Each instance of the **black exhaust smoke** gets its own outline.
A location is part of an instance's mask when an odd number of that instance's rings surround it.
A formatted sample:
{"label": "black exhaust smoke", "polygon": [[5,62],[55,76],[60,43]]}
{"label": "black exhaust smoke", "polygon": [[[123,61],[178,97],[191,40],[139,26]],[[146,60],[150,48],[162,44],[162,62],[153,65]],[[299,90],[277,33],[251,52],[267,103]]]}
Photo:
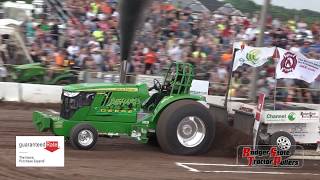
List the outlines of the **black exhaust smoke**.
{"label": "black exhaust smoke", "polygon": [[134,39],[135,33],[139,25],[143,22],[144,18],[144,12],[152,1],[153,0],[119,0],[120,20],[120,44],[121,62],[120,79],[120,83],[125,83],[126,81],[127,62],[131,60],[130,59],[131,47]]}
{"label": "black exhaust smoke", "polygon": [[122,61],[127,60],[129,60],[130,52],[133,41],[134,40],[135,32],[138,27],[143,20],[144,12],[148,6],[150,4],[151,4],[152,0],[120,0],[119,2],[120,14],[120,37],[121,55],[121,59]]}

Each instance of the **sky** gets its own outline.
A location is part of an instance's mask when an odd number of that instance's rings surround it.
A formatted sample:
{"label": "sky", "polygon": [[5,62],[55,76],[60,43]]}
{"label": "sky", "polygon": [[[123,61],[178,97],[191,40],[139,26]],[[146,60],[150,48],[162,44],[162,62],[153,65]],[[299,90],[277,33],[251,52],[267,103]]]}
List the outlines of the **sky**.
{"label": "sky", "polygon": [[[289,9],[299,9],[297,10],[304,9],[309,9],[311,10],[320,12],[320,0],[271,0],[271,3],[274,5],[285,7]],[[264,0],[251,0],[258,4],[263,4]]]}

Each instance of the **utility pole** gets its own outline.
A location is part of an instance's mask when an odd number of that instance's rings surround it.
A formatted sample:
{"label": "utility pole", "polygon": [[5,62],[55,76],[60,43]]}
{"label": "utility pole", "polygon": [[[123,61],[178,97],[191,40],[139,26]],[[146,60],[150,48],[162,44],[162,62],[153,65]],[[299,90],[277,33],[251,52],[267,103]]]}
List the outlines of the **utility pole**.
{"label": "utility pole", "polygon": [[[259,30],[260,30],[258,38],[257,37],[256,47],[260,47],[263,46],[264,34],[266,22],[266,18],[268,10],[268,8],[270,4],[271,0],[264,0],[264,4],[261,11],[259,23]],[[257,81],[258,77],[257,70],[256,68],[253,68],[251,82],[251,88],[250,99],[254,101],[254,102],[256,101],[257,93]]]}

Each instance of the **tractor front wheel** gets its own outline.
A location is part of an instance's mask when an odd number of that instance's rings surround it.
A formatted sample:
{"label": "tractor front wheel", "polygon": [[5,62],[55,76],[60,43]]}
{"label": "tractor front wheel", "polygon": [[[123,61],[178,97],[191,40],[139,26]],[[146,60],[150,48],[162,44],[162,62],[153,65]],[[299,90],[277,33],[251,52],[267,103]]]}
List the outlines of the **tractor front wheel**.
{"label": "tractor front wheel", "polygon": [[213,142],[215,134],[215,122],[208,109],[202,104],[192,100],[180,100],[169,105],[161,114],[158,121],[157,126],[156,133],[158,141],[160,146],[164,152],[172,154],[185,155],[190,155],[201,154],[207,152],[211,146]]}
{"label": "tractor front wheel", "polygon": [[71,146],[75,149],[85,150],[89,150],[93,148],[97,142],[98,134],[95,128],[88,124],[78,124],[72,128],[70,135],[70,142]]}

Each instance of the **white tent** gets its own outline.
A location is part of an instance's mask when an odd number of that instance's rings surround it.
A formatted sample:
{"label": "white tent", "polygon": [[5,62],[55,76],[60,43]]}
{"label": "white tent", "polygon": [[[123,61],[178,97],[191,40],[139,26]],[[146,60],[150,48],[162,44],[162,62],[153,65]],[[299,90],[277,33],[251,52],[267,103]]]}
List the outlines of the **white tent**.
{"label": "white tent", "polygon": [[0,26],[6,26],[11,25],[20,26],[23,22],[22,21],[18,21],[13,19],[0,19]]}
{"label": "white tent", "polygon": [[224,4],[222,7],[218,8],[215,12],[214,10],[214,14],[217,14],[229,16],[244,16],[242,12],[239,10],[233,7],[233,5],[229,3]]}

